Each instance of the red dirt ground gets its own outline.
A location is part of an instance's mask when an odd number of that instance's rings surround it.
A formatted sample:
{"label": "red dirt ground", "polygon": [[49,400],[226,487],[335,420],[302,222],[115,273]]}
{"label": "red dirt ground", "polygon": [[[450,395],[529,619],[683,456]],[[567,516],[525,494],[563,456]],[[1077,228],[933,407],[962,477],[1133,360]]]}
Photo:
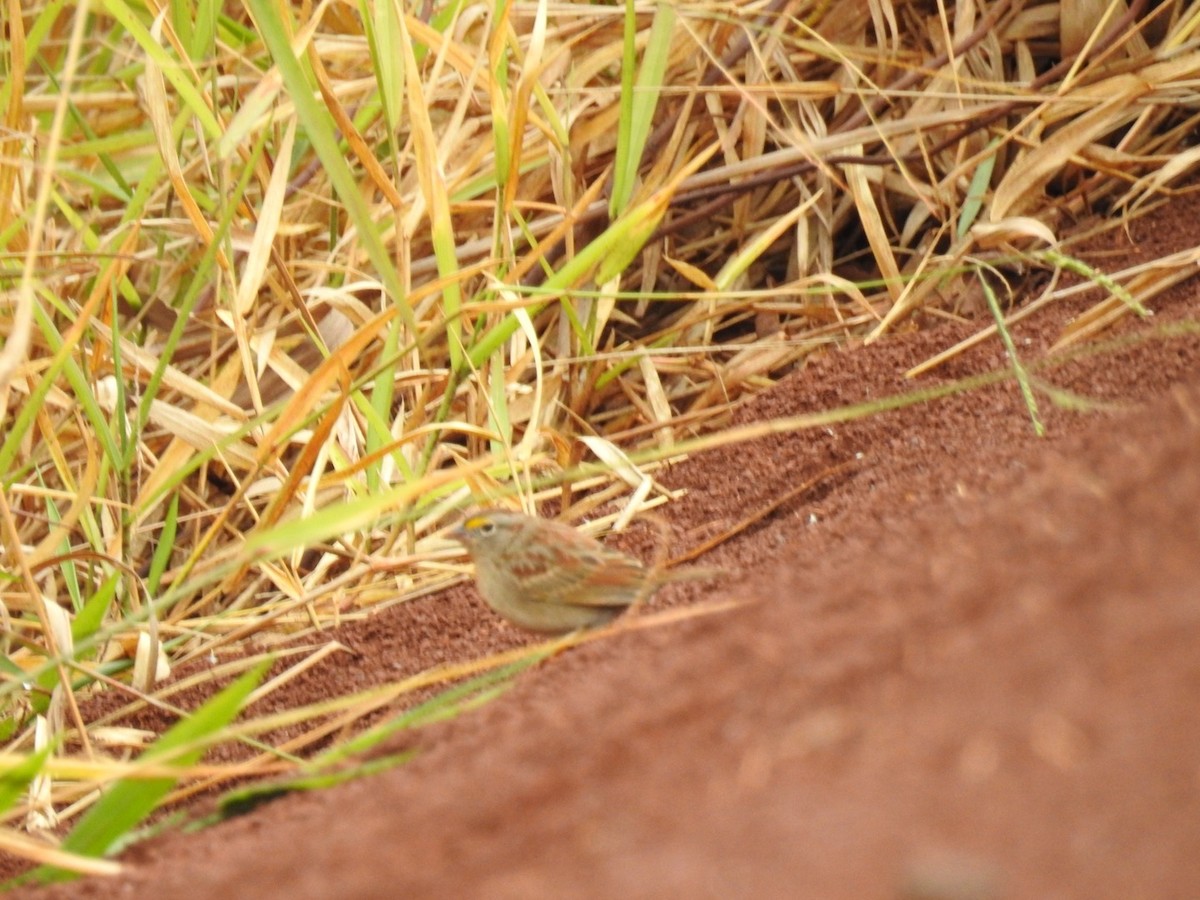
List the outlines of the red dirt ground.
{"label": "red dirt ground", "polygon": [[[752,896],[959,898],[1018,897],[1200,897],[1200,304],[1194,279],[1156,300],[1150,321],[1128,317],[1105,337],[1125,342],[1036,373],[1043,382],[1103,404],[1074,412],[1039,396],[1049,435],[1038,440],[1012,382],[831,428],[777,436],[697,456],[673,468],[664,480],[689,492],[670,514],[681,548],[717,532],[822,471],[863,454],[855,469],[829,478],[701,560],[740,573],[717,588],[678,584],[659,593],[655,606],[725,598],[747,601],[732,611],[594,642],[549,661],[488,707],[406,739],[421,752],[411,764],[337,789],[283,799],[198,834],[167,833],[128,851],[126,876],[17,893],[42,897],[327,897]],[[355,650],[296,682],[279,702],[303,702],[530,640],[493,619],[465,585],[330,633]],[[829,353],[743,408],[741,422],[830,409],[1005,366],[1004,352],[994,340],[914,383],[898,374],[979,328],[975,325],[942,325],[864,350]],[[1200,200],[1179,199],[1084,257],[1106,271],[1194,245]],[[1037,360],[1086,302],[1040,312],[1015,330],[1025,360]],[[636,548],[638,533],[617,541]]]}

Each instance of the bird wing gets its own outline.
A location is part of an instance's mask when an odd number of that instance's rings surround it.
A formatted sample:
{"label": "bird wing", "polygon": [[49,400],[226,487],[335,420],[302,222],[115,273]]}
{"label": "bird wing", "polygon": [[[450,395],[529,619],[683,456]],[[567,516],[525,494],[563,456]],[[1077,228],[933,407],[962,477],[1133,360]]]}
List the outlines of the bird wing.
{"label": "bird wing", "polygon": [[525,580],[529,589],[529,599],[543,602],[602,608],[619,608],[627,606],[636,599],[645,576],[642,566],[636,561],[622,554],[601,550],[575,548],[572,561],[568,566],[556,558],[553,548],[546,548],[546,559],[537,563],[537,574],[528,573]]}

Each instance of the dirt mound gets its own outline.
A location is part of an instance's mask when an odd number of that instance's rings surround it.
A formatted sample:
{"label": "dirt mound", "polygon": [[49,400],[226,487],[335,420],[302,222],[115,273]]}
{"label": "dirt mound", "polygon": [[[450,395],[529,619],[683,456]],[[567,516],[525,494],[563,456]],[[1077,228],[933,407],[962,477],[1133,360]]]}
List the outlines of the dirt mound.
{"label": "dirt mound", "polygon": [[[1114,334],[1126,344],[1038,372],[1060,394],[1105,404],[1084,414],[1040,397],[1049,438],[1035,438],[1016,386],[1008,382],[834,427],[773,437],[695,457],[669,471],[666,482],[690,491],[671,513],[681,545],[721,530],[834,465],[853,462],[704,558],[740,574],[708,594],[747,601],[732,611],[590,644],[551,660],[480,712],[421,733],[416,762],[379,777],[321,793],[287,798],[197,835],[165,834],[130,851],[127,876],[23,893],[42,896],[281,897],[506,896],[988,896],[1189,897],[1200,895],[1200,715],[1200,401],[1195,287],[1190,283],[1159,300],[1154,321],[1127,320]],[[396,608],[335,635],[360,655],[297,683],[314,698],[339,679],[376,680],[527,640],[491,618],[466,587]],[[741,422],[838,407],[1003,367],[1003,351],[989,343],[914,384],[897,375],[978,326],[945,326],[863,352],[830,353],[741,410]],[[1060,306],[1017,328],[1018,345],[1034,360],[1054,340],[1071,311]],[[1162,212],[1142,239],[1185,243],[1197,219],[1194,200]],[[703,590],[690,584],[663,591],[663,604],[691,603]]]}

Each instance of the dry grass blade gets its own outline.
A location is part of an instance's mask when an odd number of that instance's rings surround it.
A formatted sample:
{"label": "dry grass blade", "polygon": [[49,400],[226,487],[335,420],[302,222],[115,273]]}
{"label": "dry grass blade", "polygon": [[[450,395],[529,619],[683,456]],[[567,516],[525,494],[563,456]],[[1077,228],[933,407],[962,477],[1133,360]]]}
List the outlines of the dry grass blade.
{"label": "dry grass blade", "polygon": [[813,477],[787,491],[762,508],[757,509],[730,527],[723,529],[721,533],[701,543],[684,554],[671,559],[668,565],[672,567],[695,559],[765,519],[784,506],[810,491],[817,485],[832,477],[846,472],[863,464],[861,460],[855,460],[827,468]]}
{"label": "dry grass blade", "polygon": [[25,859],[36,865],[50,866],[84,875],[111,876],[119,875],[123,870],[122,865],[116,861],[104,860],[60,850],[21,833],[6,829],[0,829],[0,848],[16,857]]}

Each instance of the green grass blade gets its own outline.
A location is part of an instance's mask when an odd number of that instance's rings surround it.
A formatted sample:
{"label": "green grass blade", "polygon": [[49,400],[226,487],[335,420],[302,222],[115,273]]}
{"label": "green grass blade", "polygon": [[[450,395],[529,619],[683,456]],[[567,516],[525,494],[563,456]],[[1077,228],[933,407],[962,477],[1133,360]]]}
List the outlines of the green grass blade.
{"label": "green grass blade", "polygon": [[223,817],[243,814],[256,806],[290,792],[321,789],[391,768],[412,759],[413,753],[395,754],[367,761],[347,769],[330,772],[329,768],[373,751],[382,743],[399,732],[455,717],[491,701],[507,690],[516,676],[553,654],[554,650],[547,650],[498,668],[443,691],[429,700],[315,757],[298,776],[260,785],[253,785],[226,793],[218,803]]}
{"label": "green grass blade", "polygon": [[179,494],[176,492],[171,495],[167,508],[146,583],[149,595],[154,596],[158,594],[161,579],[170,561],[175,548],[175,542],[178,522]]}
{"label": "green grass blade", "polygon": [[999,334],[1008,354],[1011,366],[1034,427],[1035,433],[1040,437],[1045,436],[1045,428],[1040,418],[1035,394],[1032,387],[1027,369],[1021,361],[1014,342],[1005,322],[995,294],[986,278],[980,277],[980,281],[990,309],[996,322]]}
{"label": "green grass blade", "polygon": [[358,182],[348,164],[337,137],[337,130],[330,114],[314,97],[314,88],[292,45],[289,29],[280,18],[280,7],[269,0],[248,0],[249,7],[294,104],[296,113],[340,200],[382,282],[411,334],[418,334],[414,317],[394,262],[381,240],[375,217],[361,194]]}
{"label": "green grass blade", "polygon": [[993,140],[989,145],[990,153],[981,160],[973,175],[960,212],[957,229],[957,236],[960,240],[967,234],[977,218],[982,208],[996,163],[996,152],[1000,145],[999,140]]}
{"label": "green grass blade", "polygon": [[1077,274],[1092,281],[1112,294],[1139,316],[1146,317],[1151,314],[1126,288],[1110,276],[1103,272],[1074,257],[1068,256],[1054,249],[1047,249],[1040,253],[1041,257],[1055,265]]}
{"label": "green grass blade", "polygon": [[636,21],[633,0],[627,0],[624,55],[621,77],[621,97],[613,190],[610,202],[610,216],[614,219],[626,210],[637,183],[638,172],[663,86],[663,78],[669,60],[671,40],[677,14],[672,3],[657,4],[645,52],[634,84]]}
{"label": "green grass blade", "polygon": [[77,644],[91,637],[100,629],[116,595],[116,590],[120,580],[120,573],[113,572],[103,581],[95,592],[84,604],[72,621],[71,630],[73,638]]}
{"label": "green grass blade", "polygon": [[[86,814],[63,842],[62,849],[85,856],[100,857],[109,852],[126,833],[151,813],[176,782],[175,778],[125,779],[114,785]],[[264,661],[176,724],[142,755],[142,759],[148,761],[170,756],[171,762],[182,767],[192,764],[199,759],[207,745],[237,715],[246,699],[259,684],[269,665],[269,661]],[[59,880],[72,875],[57,869],[45,869],[42,873],[43,880]]]}
{"label": "green grass blade", "polygon": [[38,752],[28,755],[10,767],[0,769],[0,813],[7,811],[28,789],[31,782],[41,771],[43,765],[55,749],[55,745],[51,743]]}
{"label": "green grass blade", "polygon": [[201,125],[206,136],[211,139],[219,138],[222,129],[210,106],[205,100],[202,91],[189,78],[190,73],[172,54],[157,41],[131,8],[120,0],[100,0],[100,5],[122,25],[141,48],[162,70],[163,75],[171,84],[190,113]]}

